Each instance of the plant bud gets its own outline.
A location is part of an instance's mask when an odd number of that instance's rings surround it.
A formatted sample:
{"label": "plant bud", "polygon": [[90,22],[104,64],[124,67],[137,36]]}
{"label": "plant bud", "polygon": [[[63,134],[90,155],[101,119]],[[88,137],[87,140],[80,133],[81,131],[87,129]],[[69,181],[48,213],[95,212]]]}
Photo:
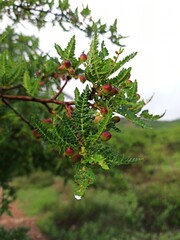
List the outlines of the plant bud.
{"label": "plant bud", "polygon": [[83,52],[80,56],[80,60],[83,62],[87,60],[87,55],[84,53]]}
{"label": "plant bud", "polygon": [[75,72],[74,68],[70,68],[69,71],[70,74],[73,75],[75,74]]}
{"label": "plant bud", "polygon": [[114,116],[110,119],[115,123],[121,122],[119,121],[121,120],[119,116]]}
{"label": "plant bud", "polygon": [[104,116],[108,113],[108,112],[107,108],[102,108],[100,111],[103,117]]}
{"label": "plant bud", "polygon": [[75,162],[79,162],[81,159],[81,155],[77,153],[78,154],[74,154],[72,157],[72,160],[75,164]]}
{"label": "plant bud", "polygon": [[74,154],[74,150],[70,147],[68,147],[67,149],[66,147],[65,154],[67,156],[72,156]]}
{"label": "plant bud", "polygon": [[130,84],[133,82],[129,79],[128,81],[127,79],[127,83]]}
{"label": "plant bud", "polygon": [[87,80],[86,79],[84,75],[80,75],[79,78],[82,83],[83,83]]}
{"label": "plant bud", "polygon": [[112,94],[112,96],[117,94],[118,93],[118,89],[116,87],[112,87],[112,89],[110,93],[111,96]]}
{"label": "plant bud", "polygon": [[136,99],[139,100],[140,98],[140,96],[137,92],[136,97]]}
{"label": "plant bud", "polygon": [[102,87],[102,91],[106,94],[109,94],[111,92],[112,88],[113,87],[109,84],[107,84]]}
{"label": "plant bud", "polygon": [[71,61],[69,60],[65,60],[64,63],[63,63],[66,69],[70,68],[72,65]]}
{"label": "plant bud", "polygon": [[39,132],[35,129],[34,130],[33,128],[32,133],[36,139],[42,138],[41,137],[41,136]]}
{"label": "plant bud", "polygon": [[60,65],[58,68],[58,70],[63,71],[65,70],[65,65]]}
{"label": "plant bud", "polygon": [[101,135],[101,139],[104,141],[108,141],[112,136],[112,134],[111,133],[106,131],[107,132],[103,132]]}
{"label": "plant bud", "polygon": [[96,115],[93,121],[95,124],[99,123],[101,121],[102,117],[98,115],[97,117]]}

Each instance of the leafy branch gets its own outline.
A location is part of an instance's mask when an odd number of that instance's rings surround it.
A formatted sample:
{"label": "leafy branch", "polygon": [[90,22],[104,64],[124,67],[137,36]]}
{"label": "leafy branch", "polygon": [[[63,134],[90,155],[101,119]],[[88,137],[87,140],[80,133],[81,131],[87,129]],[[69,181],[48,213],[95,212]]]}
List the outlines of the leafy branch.
{"label": "leafy branch", "polygon": [[[142,127],[149,127],[145,120],[155,120],[163,116],[153,115],[143,109],[146,104],[139,94],[137,81],[130,80],[130,74],[131,68],[126,69],[122,67],[133,58],[137,53],[133,53],[124,58],[119,60],[122,49],[111,59],[104,43],[100,45],[97,33],[96,32],[88,53],[86,55],[84,52],[77,57],[75,56],[76,42],[75,35],[71,38],[64,50],[57,43],[55,46],[60,58],[59,62],[55,59],[40,58],[43,66],[38,72],[36,62],[33,64],[31,69],[28,65],[22,69],[16,64],[17,70],[7,73],[9,70],[9,64],[6,57],[8,53],[2,53],[0,61],[3,71],[0,84],[2,85],[0,93],[0,97],[6,105],[12,109],[21,119],[25,121],[21,115],[9,104],[8,100],[40,103],[46,107],[51,115],[51,119],[32,118],[32,124],[35,129],[37,138],[42,138],[58,149],[64,157],[64,161],[69,161],[72,165],[74,171],[75,189],[75,195],[82,197],[91,184],[95,182],[95,169],[100,168],[107,171],[117,165],[135,163],[140,159],[117,154],[113,152],[113,149],[109,148],[106,142],[113,138],[113,131],[120,132],[117,124],[122,116]],[[82,82],[85,86],[84,90],[81,92],[76,88],[74,94],[75,98],[69,101],[64,101],[64,90],[72,79]],[[14,76],[10,86],[5,86],[3,76]],[[23,81],[23,90],[19,91],[17,87],[20,80]],[[20,95],[21,91],[24,91],[24,95]]]}

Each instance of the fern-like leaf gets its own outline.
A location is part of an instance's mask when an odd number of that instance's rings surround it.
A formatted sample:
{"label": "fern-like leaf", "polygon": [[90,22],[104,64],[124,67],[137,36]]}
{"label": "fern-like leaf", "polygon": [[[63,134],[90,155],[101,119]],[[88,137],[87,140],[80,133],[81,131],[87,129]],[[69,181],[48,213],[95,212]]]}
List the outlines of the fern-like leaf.
{"label": "fern-like leaf", "polygon": [[161,115],[154,115],[149,113],[149,110],[145,110],[141,112],[143,113],[140,114],[141,117],[149,120],[157,120],[163,117],[165,113],[164,113]]}
{"label": "fern-like leaf", "polygon": [[117,62],[114,66],[111,72],[111,74],[115,73],[115,72],[121,68],[121,67],[132,59],[137,55],[137,52],[133,53],[132,53],[124,58],[124,59]]}
{"label": "fern-like leaf", "polygon": [[118,86],[123,82],[129,79],[130,73],[132,68],[130,67],[127,69],[123,68],[118,74],[118,75],[114,77],[109,79],[109,82],[113,85]]}
{"label": "fern-like leaf", "polygon": [[85,140],[86,138],[89,134],[89,130],[91,122],[90,120],[91,118],[90,104],[88,100],[89,100],[90,91],[88,85],[85,90],[83,92],[79,97],[77,101],[76,102],[75,109],[75,113],[74,111],[73,117],[75,121],[76,130],[80,135],[82,139],[82,142],[85,143]]}
{"label": "fern-like leaf", "polygon": [[73,36],[70,40],[65,50],[64,51],[65,56],[64,54],[65,59],[70,59],[74,58],[75,52],[75,47],[76,43],[75,36]]}
{"label": "fern-like leaf", "polygon": [[33,96],[37,93],[39,86],[39,81],[36,77],[36,80],[35,78],[31,78],[28,71],[25,71],[23,78],[23,83],[26,90],[29,95]]}

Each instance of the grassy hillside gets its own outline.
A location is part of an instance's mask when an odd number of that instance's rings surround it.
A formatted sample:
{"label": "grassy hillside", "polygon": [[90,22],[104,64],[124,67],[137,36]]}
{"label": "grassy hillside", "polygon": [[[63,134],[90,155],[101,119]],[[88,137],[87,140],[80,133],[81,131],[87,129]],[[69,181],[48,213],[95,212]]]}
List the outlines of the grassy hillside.
{"label": "grassy hillside", "polygon": [[82,200],[78,201],[73,198],[73,189],[71,181],[64,186],[62,178],[57,177],[55,178],[49,173],[36,172],[28,180],[24,178],[14,180],[14,185],[19,186],[18,195],[21,206],[29,215],[40,215],[39,227],[54,240],[125,240],[180,240],[180,193],[179,189],[180,183],[180,121],[168,122],[154,122],[151,130],[138,128],[126,121],[122,120],[119,124],[122,133],[118,135],[114,132],[111,142],[113,148],[122,155],[142,157],[142,161],[133,165],[122,166],[109,172],[98,173],[96,184],[90,189]]}

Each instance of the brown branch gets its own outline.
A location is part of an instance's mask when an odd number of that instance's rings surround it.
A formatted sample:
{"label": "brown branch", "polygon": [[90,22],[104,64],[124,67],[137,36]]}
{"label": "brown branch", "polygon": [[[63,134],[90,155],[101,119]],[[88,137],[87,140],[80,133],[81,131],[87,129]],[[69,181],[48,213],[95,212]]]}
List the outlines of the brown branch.
{"label": "brown branch", "polygon": [[12,95],[8,95],[0,94],[1,99],[2,98],[14,100],[20,100],[25,101],[38,102],[43,104],[52,103],[59,105],[74,105],[74,101],[62,101],[54,99],[42,98],[38,98],[26,96],[20,96]]}
{"label": "brown branch", "polygon": [[59,90],[59,92],[57,92],[53,98],[50,99],[55,99],[61,94],[68,82],[68,80],[66,80],[64,84]]}
{"label": "brown branch", "polygon": [[23,121],[31,128],[29,129],[34,129],[34,128],[29,121],[24,118],[24,116],[23,116],[10,104],[7,100],[3,98],[2,100],[15,114]]}

